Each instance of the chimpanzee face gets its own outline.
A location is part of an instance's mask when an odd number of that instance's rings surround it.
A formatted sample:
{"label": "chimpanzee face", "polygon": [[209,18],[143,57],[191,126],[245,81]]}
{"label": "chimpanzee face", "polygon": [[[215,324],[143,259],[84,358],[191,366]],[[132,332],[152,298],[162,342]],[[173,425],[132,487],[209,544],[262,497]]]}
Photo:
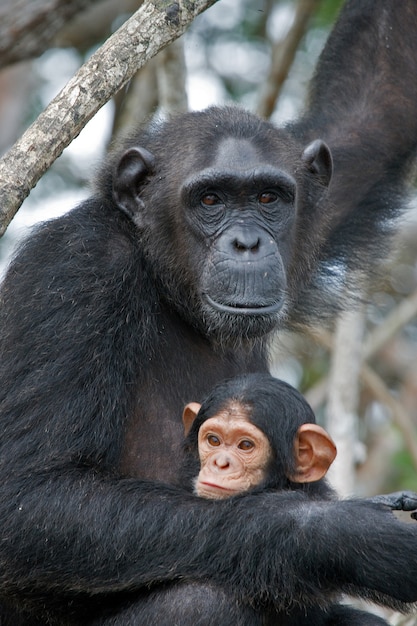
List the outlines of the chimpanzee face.
{"label": "chimpanzee face", "polygon": [[244,340],[264,335],[272,330],[285,313],[288,288],[288,270],[294,251],[298,204],[314,195],[305,191],[310,179],[320,178],[324,186],[329,183],[331,171],[331,157],[327,147],[319,140],[304,149],[287,145],[286,137],[266,125],[268,131],[262,136],[247,132],[247,137],[212,135],[207,130],[205,157],[200,156],[200,146],[204,144],[204,128],[198,130],[199,137],[194,146],[192,136],[184,139],[183,160],[178,156],[178,163],[166,157],[158,166],[158,158],[142,148],[132,148],[123,155],[119,163],[114,186],[114,196],[117,203],[133,220],[142,234],[142,242],[160,286],[161,295],[184,317],[205,334],[227,342],[235,337]]}
{"label": "chimpanzee face", "polygon": [[280,311],[285,300],[286,282],[285,266],[288,262],[289,250],[295,216],[295,199],[296,183],[292,176],[269,164],[259,164],[259,156],[249,141],[229,138],[220,143],[217,157],[211,166],[190,177],[181,187],[181,196],[187,225],[195,239],[205,242],[205,258],[201,266],[199,290],[206,313],[213,312],[235,316],[272,317]]}

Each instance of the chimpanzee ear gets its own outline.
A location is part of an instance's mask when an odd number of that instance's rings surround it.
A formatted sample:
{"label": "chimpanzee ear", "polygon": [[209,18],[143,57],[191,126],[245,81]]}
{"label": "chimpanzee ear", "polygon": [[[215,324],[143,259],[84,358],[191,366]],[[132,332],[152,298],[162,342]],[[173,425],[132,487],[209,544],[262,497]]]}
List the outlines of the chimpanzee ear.
{"label": "chimpanzee ear", "polygon": [[294,446],[296,469],[294,476],[289,477],[291,481],[302,483],[313,482],[322,478],[326,473],[336,456],[337,451],[334,443],[329,435],[320,425],[310,424],[303,424],[298,430]]}
{"label": "chimpanzee ear", "polygon": [[183,413],[183,417],[184,433],[186,437],[201,407],[201,404],[194,402],[189,402],[185,407]]}
{"label": "chimpanzee ear", "polygon": [[317,139],[308,145],[304,150],[301,157],[303,162],[305,163],[310,172],[317,176],[320,181],[324,186],[328,186],[332,177],[333,167],[333,161],[330,149],[324,141]]}
{"label": "chimpanzee ear", "polygon": [[143,203],[139,196],[143,184],[145,180],[154,170],[155,160],[153,155],[148,151],[141,147],[135,147],[127,150],[121,157],[117,165],[113,182],[113,198],[119,208],[124,212],[139,226],[141,225],[141,211],[143,208]]}

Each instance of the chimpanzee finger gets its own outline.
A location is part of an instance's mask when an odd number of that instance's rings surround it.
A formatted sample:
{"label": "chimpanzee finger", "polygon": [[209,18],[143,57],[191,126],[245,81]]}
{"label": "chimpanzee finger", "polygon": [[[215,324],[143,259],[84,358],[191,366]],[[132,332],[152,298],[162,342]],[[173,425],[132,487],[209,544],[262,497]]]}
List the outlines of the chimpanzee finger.
{"label": "chimpanzee finger", "polygon": [[394,510],[409,511],[413,511],[417,509],[417,493],[410,491],[400,491],[389,494],[378,495],[368,499],[370,501],[377,504],[382,504],[387,506]]}

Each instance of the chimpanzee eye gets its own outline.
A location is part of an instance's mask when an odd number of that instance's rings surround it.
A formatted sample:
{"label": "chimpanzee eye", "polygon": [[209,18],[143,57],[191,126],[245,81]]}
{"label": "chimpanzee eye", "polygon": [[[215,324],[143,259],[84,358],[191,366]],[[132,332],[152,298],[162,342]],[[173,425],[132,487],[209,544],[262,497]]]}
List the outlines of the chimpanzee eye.
{"label": "chimpanzee eye", "polygon": [[212,193],[208,193],[208,194],[203,195],[201,199],[201,203],[205,206],[214,206],[223,204],[220,198],[216,194]]}
{"label": "chimpanzee eye", "polygon": [[269,204],[275,202],[278,198],[277,194],[276,193],[267,191],[268,192],[264,192],[259,195],[258,200],[261,204]]}
{"label": "chimpanzee eye", "polygon": [[220,445],[220,441],[218,437],[214,435],[208,435],[207,437],[207,441],[210,446],[218,446]]}
{"label": "chimpanzee eye", "polygon": [[252,441],[248,440],[243,440],[238,444],[238,448],[245,451],[251,450],[254,446],[254,444]]}

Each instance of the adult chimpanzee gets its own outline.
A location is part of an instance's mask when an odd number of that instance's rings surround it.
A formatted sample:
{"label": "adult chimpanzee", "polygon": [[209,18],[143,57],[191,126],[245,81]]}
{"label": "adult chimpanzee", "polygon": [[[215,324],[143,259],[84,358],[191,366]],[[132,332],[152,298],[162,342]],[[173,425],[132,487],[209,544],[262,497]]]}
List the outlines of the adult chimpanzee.
{"label": "adult chimpanzee", "polygon": [[[332,591],[348,591],[394,605],[417,601],[417,529],[411,525],[395,524],[387,507],[373,503],[313,502],[300,490],[289,496],[271,492],[213,502],[156,481],[175,478],[182,432],[179,414],[188,400],[199,400],[217,381],[246,371],[267,371],[267,338],[273,330],[329,308],[340,297],[334,283],[343,281],[346,267],[368,267],[381,245],[385,251],[387,225],[400,203],[400,192],[417,142],[417,3],[413,0],[349,1],[321,57],[307,113],[300,122],[282,130],[238,109],[217,109],[186,115],[134,135],[104,166],[95,195],[70,214],[42,226],[22,248],[5,278],[0,297],[0,412],[1,416],[0,471],[0,590],[4,624],[158,624],[158,619],[137,617],[150,594],[165,595],[161,585],[175,583],[168,603],[179,624],[254,624],[261,622],[264,602],[280,611],[326,604]],[[328,145],[333,153],[334,177],[328,191],[332,162]]]}
{"label": "adult chimpanzee", "polygon": [[[317,425],[313,411],[301,394],[288,384],[267,374],[248,374],[224,381],[216,386],[201,404],[192,402],[185,407],[183,417],[186,434],[183,463],[180,472],[180,483],[203,498],[222,499],[238,495],[249,490],[280,490],[283,494],[281,505],[285,506],[285,495],[290,500],[292,491],[301,489],[305,495],[313,500],[330,500],[335,498],[335,494],[323,477],[336,455],[335,445],[324,429]],[[346,606],[336,605],[333,598],[328,607],[288,612],[284,621],[288,626],[303,623],[318,626],[336,623],[349,624],[353,626],[387,624],[383,619]],[[402,493],[376,497],[372,500],[383,502],[395,509],[417,509],[417,494]],[[270,611],[271,624],[282,624],[283,617]],[[394,538],[396,525],[394,520],[393,533]]]}

